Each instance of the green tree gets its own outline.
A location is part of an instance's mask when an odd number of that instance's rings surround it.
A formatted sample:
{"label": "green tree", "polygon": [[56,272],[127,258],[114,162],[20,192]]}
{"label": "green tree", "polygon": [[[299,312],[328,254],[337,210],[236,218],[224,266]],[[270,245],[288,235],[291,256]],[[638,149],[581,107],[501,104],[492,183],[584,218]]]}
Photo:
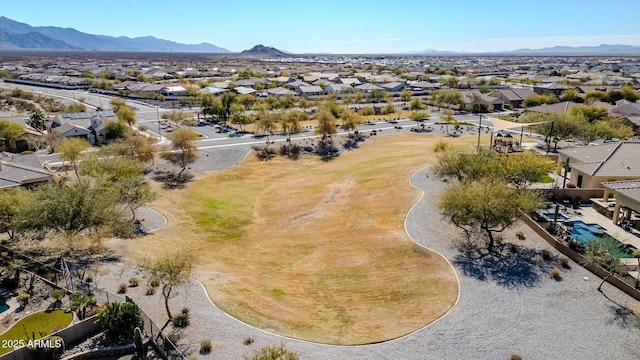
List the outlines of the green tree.
{"label": "green tree", "polygon": [[25,127],[18,123],[10,121],[11,120],[0,119],[0,139],[3,139],[7,144],[9,149],[15,148],[15,140],[21,136],[26,133]]}
{"label": "green tree", "polygon": [[459,105],[463,103],[462,94],[457,90],[453,90],[449,89],[451,90],[446,90],[440,91],[436,94],[435,101],[440,107],[446,104],[447,107],[450,107],[454,105]]}
{"label": "green tree", "polygon": [[158,281],[162,286],[162,293],[164,301],[165,309],[169,322],[173,317],[170,310],[169,301],[174,289],[189,282],[187,277],[191,275],[195,258],[194,253],[190,248],[183,248],[175,252],[161,255],[151,260],[145,260],[140,264],[145,274],[149,281]]}
{"label": "green tree", "polygon": [[420,111],[412,111],[412,112],[409,117],[410,120],[415,121],[418,126],[424,127],[424,121],[428,119],[430,116],[428,113]]}
{"label": "green tree", "polygon": [[35,107],[31,112],[30,118],[28,124],[29,125],[34,128],[41,131],[46,129],[45,124],[45,115],[43,111],[38,107]]}
{"label": "green tree", "polygon": [[118,196],[115,190],[94,182],[83,179],[79,179],[76,183],[57,186],[52,184],[44,186],[33,192],[24,206],[15,214],[14,221],[16,232],[22,232],[31,231],[46,235],[50,233],[62,235],[71,251],[77,250],[72,242],[76,236],[87,234],[96,237],[100,235],[104,236],[109,234],[106,230],[115,230],[122,222],[122,211],[118,203]]}
{"label": "green tree", "polygon": [[410,101],[413,94],[412,92],[407,90],[403,90],[399,95],[400,99],[405,102],[406,102]]}
{"label": "green tree", "polygon": [[118,108],[116,115],[119,121],[125,123],[130,126],[136,123],[136,112],[134,108],[127,105]]}
{"label": "green tree", "polygon": [[488,251],[493,251],[495,244],[494,234],[501,232],[513,225],[522,217],[524,213],[528,213],[542,206],[542,202],[535,192],[523,190],[519,191],[507,185],[499,179],[485,178],[480,181],[471,183],[457,183],[449,186],[442,195],[439,206],[444,215],[450,219],[453,224],[459,227],[469,234],[472,229],[483,231],[486,235],[488,240]]}
{"label": "green tree", "polygon": [[330,140],[333,134],[334,136],[337,132],[336,118],[331,112],[325,109],[323,109],[318,112],[314,115],[318,123],[314,133],[321,135],[323,141]]}
{"label": "green tree", "polygon": [[151,138],[134,133],[131,133],[121,141],[117,141],[110,145],[114,155],[134,158],[143,163],[153,163],[154,157],[157,149],[153,146],[154,140]]}
{"label": "green tree", "polygon": [[523,106],[528,107],[538,106],[544,104],[553,104],[558,102],[558,100],[555,96],[551,95],[533,95],[523,100]]}
{"label": "green tree", "polygon": [[179,177],[186,169],[187,165],[196,160],[198,156],[198,149],[195,143],[199,136],[193,131],[187,128],[179,128],[166,137],[172,142],[172,151],[166,151],[161,154],[163,158],[181,166],[182,168],[178,175]]}
{"label": "green tree", "polygon": [[449,125],[456,125],[459,123],[458,122],[455,118],[451,109],[447,109],[441,119],[445,122],[447,135],[448,133],[449,135]]}
{"label": "green tree", "polygon": [[584,117],[587,121],[591,123],[595,121],[602,120],[606,120],[608,117],[608,110],[602,107],[590,105],[583,105],[579,106],[576,106],[569,109],[569,114],[576,116],[580,116]]}
{"label": "green tree", "polygon": [[105,134],[106,138],[112,140],[124,138],[130,130],[130,128],[122,122],[118,121],[111,121],[106,124],[105,129]]}
{"label": "green tree", "polygon": [[584,97],[585,103],[590,104],[594,103],[596,101],[603,101],[605,100],[607,96],[606,92],[598,90],[595,90],[585,93]]}
{"label": "green tree", "polygon": [[239,126],[242,131],[242,126],[249,123],[250,119],[245,113],[246,108],[243,104],[236,102],[231,104],[230,111],[230,122]]}
{"label": "green tree", "polygon": [[622,98],[626,100],[632,102],[636,102],[639,98],[640,100],[640,94],[639,92],[635,90],[633,86],[624,86],[620,89],[620,93],[622,96]]}
{"label": "green tree", "polygon": [[68,113],[75,113],[86,112],[87,108],[85,104],[78,102],[74,102],[74,103],[66,105],[63,110],[63,112]]}
{"label": "green tree", "polygon": [[412,99],[409,105],[409,110],[414,111],[416,111],[421,110],[425,108],[425,106],[419,98],[416,98]]}
{"label": "green tree", "polygon": [[151,189],[148,183],[140,176],[135,177],[126,177],[117,182],[116,186],[119,191],[120,202],[127,206],[127,207],[131,213],[131,222],[136,222],[136,210],[152,201],[156,199],[156,194]]}
{"label": "green tree", "polygon": [[27,201],[27,195],[28,195],[24,189],[20,187],[14,187],[10,188],[0,189],[0,228],[7,233],[10,239],[14,238],[13,218]]}
{"label": "green tree", "polygon": [[607,274],[600,283],[597,290],[601,292],[604,282],[617,273],[622,274],[624,273],[626,267],[620,259],[621,257],[621,250],[618,244],[609,238],[603,238],[599,239],[589,238],[585,249],[584,257],[586,263],[598,266],[606,270]]}
{"label": "green tree", "polygon": [[81,292],[75,292],[69,295],[70,303],[68,311],[75,312],[79,320],[84,320],[87,316],[88,312],[98,303],[95,297],[91,295],[86,295]]}
{"label": "green tree", "polygon": [[123,336],[130,337],[136,327],[142,326],[143,322],[140,310],[136,304],[129,302],[120,303],[116,301],[106,305],[98,312],[95,324],[105,331],[108,336],[113,337]]}
{"label": "green tree", "polygon": [[264,106],[259,106],[258,109],[256,126],[258,131],[264,133],[267,138],[267,147],[270,143],[270,137],[277,129],[277,125],[274,114]]}
{"label": "green tree", "polygon": [[380,102],[386,98],[386,92],[382,89],[373,89],[367,94],[367,98],[372,102],[376,103]]}
{"label": "green tree", "polygon": [[71,137],[67,137],[62,140],[55,150],[60,154],[59,156],[62,161],[68,161],[73,165],[76,176],[78,176],[78,172],[77,163],[82,157],[82,152],[90,146],[89,142],[84,139],[80,138]]}
{"label": "green tree", "polygon": [[291,142],[291,135],[300,133],[302,130],[301,122],[308,118],[307,114],[300,111],[295,110],[285,113],[280,119],[281,131],[287,135],[287,142]]}
{"label": "green tree", "polygon": [[447,147],[438,153],[438,157],[436,162],[432,167],[432,171],[438,176],[457,180],[457,182],[466,184],[478,181],[484,178],[503,178],[503,167],[501,163],[500,156],[494,151],[490,149],[478,148],[466,152],[462,151],[457,151],[451,147]]}
{"label": "green tree", "polygon": [[347,108],[343,112],[341,116],[343,127],[349,134],[353,131],[357,134],[358,128],[364,121],[362,117],[357,113],[351,109]]}
{"label": "green tree", "polygon": [[184,111],[176,110],[171,110],[162,114],[162,119],[169,120],[174,122],[181,126],[195,126],[196,122],[192,114],[188,112]]}
{"label": "green tree", "polygon": [[504,168],[503,172],[505,180],[509,183],[514,185],[518,189],[528,188],[531,184],[538,182],[542,176],[551,173],[555,168],[556,164],[546,156],[539,155],[529,152],[507,156],[500,158]]}
{"label": "green tree", "polygon": [[579,99],[579,95],[577,90],[575,89],[565,89],[561,94],[559,98],[559,101],[563,102],[564,101],[574,101],[577,99]]}
{"label": "green tree", "polygon": [[576,137],[580,139],[586,144],[598,139],[612,139],[616,138],[621,139],[626,139],[633,136],[633,129],[625,124],[621,118],[609,118],[605,120],[594,121],[593,123],[588,123]]}

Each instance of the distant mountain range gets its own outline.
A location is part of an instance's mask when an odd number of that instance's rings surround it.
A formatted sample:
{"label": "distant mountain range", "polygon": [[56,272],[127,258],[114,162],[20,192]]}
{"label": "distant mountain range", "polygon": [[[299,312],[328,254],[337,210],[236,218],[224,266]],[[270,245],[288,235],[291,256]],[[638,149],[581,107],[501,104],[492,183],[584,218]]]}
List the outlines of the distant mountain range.
{"label": "distant mountain range", "polygon": [[230,53],[229,50],[207,43],[195,44],[183,44],[171,41],[159,39],[151,36],[133,38],[125,37],[115,37],[83,33],[72,28],[49,27],[35,27],[0,16],[0,50],[30,49],[45,50],[107,51],[138,52],[165,52],[210,53]]}
{"label": "distant mountain range", "polygon": [[511,55],[640,55],[640,46],[622,45],[611,45],[603,44],[596,46],[580,46],[576,47],[568,46],[557,46],[538,49],[529,49],[527,48],[510,51],[486,52],[476,52],[478,53],[459,51],[444,51],[429,49],[418,51],[407,52],[407,54],[442,55],[470,54]]}
{"label": "distant mountain range", "polygon": [[[117,37],[87,34],[71,28],[65,28],[46,26],[35,27],[0,16],[0,51],[21,49],[38,50],[106,51],[125,52],[165,52],[188,53],[232,53],[228,50],[208,43],[194,44],[183,44],[150,36],[131,38],[123,36]],[[446,51],[431,49],[405,52],[401,54],[428,55],[457,55],[468,54],[508,55],[640,55],[640,46],[603,44],[598,46],[557,46],[539,49],[521,49],[510,51],[482,52]],[[251,49],[242,51],[241,55],[272,57],[285,57],[293,54],[270,47],[257,45]]]}

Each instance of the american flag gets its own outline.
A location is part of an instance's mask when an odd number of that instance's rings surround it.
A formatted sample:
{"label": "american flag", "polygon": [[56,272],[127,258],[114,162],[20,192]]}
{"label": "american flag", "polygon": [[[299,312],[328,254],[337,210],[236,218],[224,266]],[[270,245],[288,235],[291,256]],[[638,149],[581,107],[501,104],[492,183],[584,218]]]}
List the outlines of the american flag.
{"label": "american flag", "polygon": [[67,290],[71,287],[72,283],[71,278],[71,274],[68,266],[66,262],[62,256],[61,261],[61,269],[62,275],[65,279],[66,285]]}

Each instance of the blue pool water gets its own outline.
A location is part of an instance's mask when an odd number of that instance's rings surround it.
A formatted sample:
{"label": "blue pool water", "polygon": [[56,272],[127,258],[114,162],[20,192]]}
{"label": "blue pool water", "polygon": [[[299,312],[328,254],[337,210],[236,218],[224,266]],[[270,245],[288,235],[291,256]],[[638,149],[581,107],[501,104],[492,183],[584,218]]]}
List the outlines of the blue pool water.
{"label": "blue pool water", "polygon": [[[544,213],[544,215],[549,221],[553,221],[554,219],[554,213]],[[568,220],[568,218],[560,214],[558,214],[557,219],[557,221],[564,221]]]}
{"label": "blue pool water", "polygon": [[633,251],[637,249],[631,245],[625,245],[605,232],[605,229],[597,224],[588,224],[581,221],[575,221],[571,234],[572,238],[586,246],[588,243],[587,239],[593,239],[597,240],[604,239],[609,239],[616,244],[617,249],[615,257],[622,258],[631,258]]}
{"label": "blue pool water", "polygon": [[6,303],[6,299],[2,297],[0,297],[0,313],[1,313],[9,309],[9,307]]}

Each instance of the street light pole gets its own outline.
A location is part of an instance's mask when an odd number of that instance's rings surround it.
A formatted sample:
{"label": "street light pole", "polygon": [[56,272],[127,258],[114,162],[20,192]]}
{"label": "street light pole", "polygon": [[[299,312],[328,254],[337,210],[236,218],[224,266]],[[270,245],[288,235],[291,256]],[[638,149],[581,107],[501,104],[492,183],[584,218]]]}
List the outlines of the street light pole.
{"label": "street light pole", "polygon": [[479,114],[479,118],[478,133],[478,149],[480,146],[480,142],[481,128],[482,114]]}
{"label": "street light pole", "polygon": [[159,112],[159,106],[156,106],[157,114],[158,132],[159,137],[159,141],[163,140],[162,139],[161,132],[161,126]]}

